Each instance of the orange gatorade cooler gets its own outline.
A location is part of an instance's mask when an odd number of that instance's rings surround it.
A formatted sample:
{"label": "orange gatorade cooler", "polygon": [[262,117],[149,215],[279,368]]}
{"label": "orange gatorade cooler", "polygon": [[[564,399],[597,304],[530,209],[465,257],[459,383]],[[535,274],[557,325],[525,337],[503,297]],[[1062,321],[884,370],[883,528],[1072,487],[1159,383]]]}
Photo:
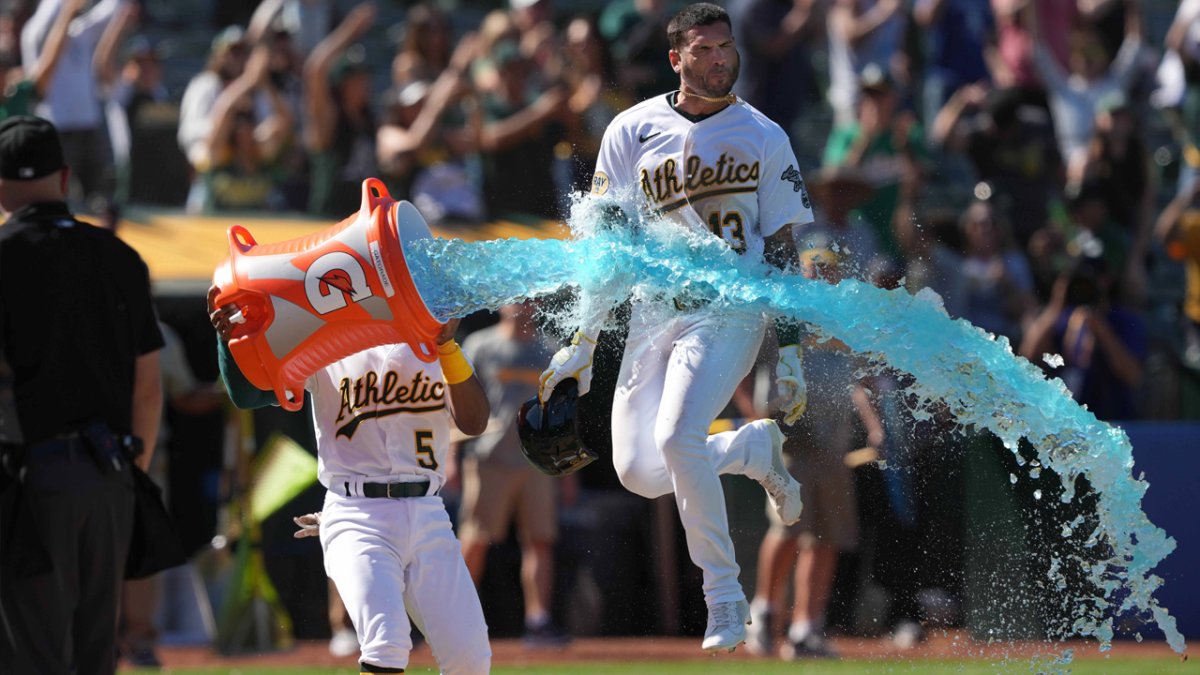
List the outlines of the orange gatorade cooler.
{"label": "orange gatorade cooler", "polygon": [[407,342],[419,358],[429,363],[437,359],[436,338],[444,325],[428,309],[411,277],[403,251],[407,243],[432,236],[424,218],[410,202],[393,200],[380,180],[369,178],[362,183],[362,201],[359,211],[320,233],[272,244],[259,245],[243,226],[229,228],[230,256],[217,267],[212,283],[220,290],[215,299],[216,305],[236,304],[243,319],[233,330],[229,348],[239,368],[250,382],[261,389],[275,391],[280,405],[291,412],[302,408],[304,382],[318,370],[342,358],[377,345]]}

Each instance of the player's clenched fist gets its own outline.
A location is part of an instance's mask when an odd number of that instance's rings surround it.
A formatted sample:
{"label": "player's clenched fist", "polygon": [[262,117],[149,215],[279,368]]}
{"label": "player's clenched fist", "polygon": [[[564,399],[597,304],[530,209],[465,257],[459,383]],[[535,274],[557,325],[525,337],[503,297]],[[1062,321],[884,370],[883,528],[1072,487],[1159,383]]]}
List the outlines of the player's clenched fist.
{"label": "player's clenched fist", "polygon": [[582,330],[578,330],[570,345],[558,351],[553,357],[548,367],[540,376],[539,391],[539,401],[545,402],[558,384],[566,379],[575,378],[578,383],[578,393],[581,397],[589,391],[592,374],[593,355],[596,345],[596,336],[590,335]]}
{"label": "player's clenched fist", "polygon": [[798,421],[805,411],[807,406],[807,388],[802,369],[802,355],[800,345],[790,345],[779,348],[779,358],[776,368],[776,386],[782,401],[781,410],[784,415],[784,424],[791,425]]}

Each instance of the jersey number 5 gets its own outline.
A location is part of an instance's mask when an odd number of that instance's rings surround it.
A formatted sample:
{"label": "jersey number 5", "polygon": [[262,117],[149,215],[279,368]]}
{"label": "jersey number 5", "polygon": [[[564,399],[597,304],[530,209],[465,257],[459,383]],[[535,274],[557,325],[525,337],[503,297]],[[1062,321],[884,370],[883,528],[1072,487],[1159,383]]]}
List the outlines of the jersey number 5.
{"label": "jersey number 5", "polygon": [[730,211],[723,214],[719,211],[715,211],[708,216],[708,225],[713,233],[727,242],[734,251],[740,254],[745,252],[747,246],[745,236],[743,219],[740,213],[736,211]]}
{"label": "jersey number 5", "polygon": [[435,457],[433,443],[433,431],[429,430],[416,430],[414,440],[416,451],[416,461],[419,466],[431,470],[436,470],[438,467],[438,463]]}

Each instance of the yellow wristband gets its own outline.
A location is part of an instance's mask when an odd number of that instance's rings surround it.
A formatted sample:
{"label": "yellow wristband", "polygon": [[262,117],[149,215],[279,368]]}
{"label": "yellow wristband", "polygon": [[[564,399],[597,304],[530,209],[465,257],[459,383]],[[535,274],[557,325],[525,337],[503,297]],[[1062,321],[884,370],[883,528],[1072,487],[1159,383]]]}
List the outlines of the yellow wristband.
{"label": "yellow wristband", "polygon": [[456,341],[452,340],[438,346],[439,359],[445,381],[451,385],[459,384],[469,379],[474,373],[472,365],[464,355]]}

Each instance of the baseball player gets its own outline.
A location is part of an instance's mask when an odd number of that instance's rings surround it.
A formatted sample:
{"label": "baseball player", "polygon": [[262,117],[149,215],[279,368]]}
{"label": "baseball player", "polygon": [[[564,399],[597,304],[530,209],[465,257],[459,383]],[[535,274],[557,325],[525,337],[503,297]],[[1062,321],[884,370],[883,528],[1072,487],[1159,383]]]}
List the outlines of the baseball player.
{"label": "baseball player", "polygon": [[[764,336],[765,318],[760,314],[704,306],[702,301],[680,297],[657,302],[641,301],[634,305],[612,411],[613,462],[624,487],[649,499],[674,492],[691,559],[703,570],[703,588],[709,616],[702,646],[706,651],[731,650],[744,641],[749,613],[729,532],[720,474],[743,474],[761,482],[782,522],[795,523],[801,512],[799,484],[785,470],[782,454],[783,435],[773,420],[760,420],[732,432],[707,435],[708,428],[752,366]],[[669,217],[685,227],[705,228],[743,255],[764,257],[783,268],[796,258],[791,226],[812,221],[810,204],[786,133],[757,110],[730,94],[740,65],[727,12],[716,5],[700,2],[683,8],[668,24],[669,60],[680,79],[679,90],[653,97],[621,113],[605,131],[593,179],[592,198],[603,198],[634,186],[645,212]],[[544,399],[562,379],[577,378],[581,394],[589,389],[597,329],[584,326],[569,346],[557,353],[542,376],[539,393]],[[782,347],[778,371],[786,422],[797,420],[806,404],[797,346]]]}
{"label": "baseball player", "polygon": [[[362,673],[403,673],[412,650],[410,615],[427,638],[443,673],[472,675],[489,673],[491,654],[483,611],[439,493],[444,482],[451,423],[468,436],[483,432],[490,413],[488,399],[471,366],[452,337],[458,321],[452,321],[438,338],[440,367],[420,361],[407,344],[384,345],[359,352],[318,371],[305,384],[310,393],[318,448],[318,479],[328,490],[322,512],[296,519],[303,528],[296,536],[320,536],[326,570],[344,601],[359,639]],[[215,287],[209,293],[210,318],[219,335],[220,369],[234,403],[243,409],[277,403],[274,393],[255,389],[238,370],[226,344],[236,306],[213,307]]]}

